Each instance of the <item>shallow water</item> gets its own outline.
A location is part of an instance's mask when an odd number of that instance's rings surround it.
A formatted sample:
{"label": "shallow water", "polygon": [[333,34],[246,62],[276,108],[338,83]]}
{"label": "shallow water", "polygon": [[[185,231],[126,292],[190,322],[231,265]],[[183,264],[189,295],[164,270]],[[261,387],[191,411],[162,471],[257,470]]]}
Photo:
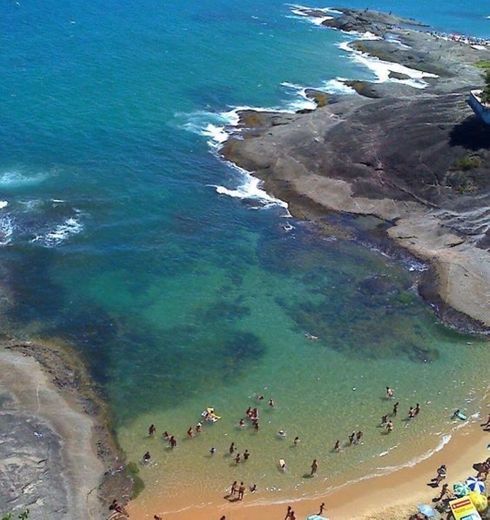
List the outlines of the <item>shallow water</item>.
{"label": "shallow water", "polygon": [[[305,101],[298,95],[303,85],[338,89],[337,77],[373,78],[372,73],[337,46],[349,38],[293,16],[290,7],[278,1],[237,3],[204,0],[197,5],[146,0],[135,6],[118,2],[46,2],[38,5],[10,2],[2,7],[0,73],[1,112],[0,139],[0,200],[0,255],[3,277],[16,301],[8,321],[20,334],[60,338],[74,343],[83,352],[112,405],[119,439],[134,462],[150,447],[156,464],[141,470],[149,494],[156,487],[173,496],[184,480],[201,489],[195,500],[216,494],[239,475],[266,488],[310,492],[313,483],[301,477],[316,456],[332,480],[348,473],[368,474],[381,464],[374,456],[426,436],[433,448],[453,426],[448,418],[453,407],[476,411],[488,356],[485,345],[442,328],[412,288],[416,277],[403,262],[394,261],[353,241],[321,237],[307,226],[290,219],[282,206],[273,204],[244,174],[218,160],[207,144],[240,105],[297,109]],[[375,6],[431,22],[439,29],[489,36],[490,24],[483,6],[461,6],[459,1],[431,2],[431,9],[385,0]],[[395,386],[402,414],[418,400],[423,412],[416,422],[397,421],[395,433],[384,437],[376,424],[392,405],[382,400],[385,385]],[[256,391],[276,399],[277,409],[263,411],[259,435],[234,428]],[[224,419],[190,442],[180,440],[207,405],[215,406]],[[328,453],[336,438],[345,439],[354,428],[365,431],[365,444],[338,456]],[[160,440],[144,438],[151,422],[179,436],[179,450],[171,454]],[[253,453],[247,464],[234,469],[223,456],[231,439]],[[276,472],[277,459],[285,457],[291,470],[283,475]],[[396,448],[382,458],[382,465],[400,462]],[[289,449],[295,434],[303,439],[298,450]],[[213,461],[205,457],[212,444],[219,449]],[[277,439],[274,433],[281,428],[289,433],[286,441]],[[348,5],[366,7],[370,2],[352,2]],[[308,341],[305,332],[319,337]]]}

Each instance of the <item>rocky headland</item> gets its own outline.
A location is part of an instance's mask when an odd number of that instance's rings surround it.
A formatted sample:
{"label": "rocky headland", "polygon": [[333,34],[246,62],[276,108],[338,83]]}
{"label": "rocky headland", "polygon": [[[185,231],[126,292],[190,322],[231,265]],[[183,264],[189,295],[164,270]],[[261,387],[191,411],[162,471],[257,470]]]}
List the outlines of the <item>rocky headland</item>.
{"label": "rocky headland", "polygon": [[54,520],[82,520],[107,518],[109,512],[108,505],[115,497],[122,505],[131,498],[133,484],[112,434],[106,406],[94,389],[94,384],[80,358],[68,348],[47,344],[4,340],[0,347],[0,514],[14,513],[15,518],[28,509],[32,519],[48,518]]}
{"label": "rocky headland", "polygon": [[[323,20],[322,25],[338,30],[369,34],[350,43],[348,50],[355,56],[377,60],[391,69],[386,82],[349,81],[353,94],[330,96],[324,92],[311,89],[306,94],[316,101],[317,109],[290,114],[246,110],[239,113],[240,121],[221,151],[225,158],[250,171],[262,180],[267,191],[288,202],[293,215],[320,223],[332,212],[374,216],[388,239],[432,266],[420,284],[420,292],[436,309],[440,317],[447,323],[470,332],[489,333],[490,326],[490,128],[477,119],[465,102],[471,88],[479,88],[483,82],[481,65],[490,58],[490,47],[466,44],[442,37],[421,24],[384,13],[337,8],[342,14]],[[325,18],[325,10],[305,9],[303,15]]]}

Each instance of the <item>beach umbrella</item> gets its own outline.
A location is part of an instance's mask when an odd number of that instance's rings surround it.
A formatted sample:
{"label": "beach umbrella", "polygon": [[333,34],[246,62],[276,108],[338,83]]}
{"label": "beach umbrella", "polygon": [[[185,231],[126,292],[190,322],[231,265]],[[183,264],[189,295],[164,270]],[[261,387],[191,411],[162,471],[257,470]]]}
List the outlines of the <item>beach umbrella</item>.
{"label": "beach umbrella", "polygon": [[471,476],[466,479],[466,484],[470,491],[476,492],[479,493],[484,493],[485,491],[485,485],[483,482],[472,476]]}
{"label": "beach umbrella", "polygon": [[422,504],[418,505],[418,511],[424,515],[429,518],[435,517],[437,514],[435,510],[430,506],[426,504]]}
{"label": "beach umbrella", "polygon": [[477,509],[478,512],[482,512],[486,510],[488,506],[488,500],[486,496],[481,494],[474,491],[471,491],[468,496],[476,509]]}
{"label": "beach umbrella", "polygon": [[458,482],[453,485],[453,489],[454,495],[458,498],[460,498],[467,495],[470,491],[466,484],[465,484]]}

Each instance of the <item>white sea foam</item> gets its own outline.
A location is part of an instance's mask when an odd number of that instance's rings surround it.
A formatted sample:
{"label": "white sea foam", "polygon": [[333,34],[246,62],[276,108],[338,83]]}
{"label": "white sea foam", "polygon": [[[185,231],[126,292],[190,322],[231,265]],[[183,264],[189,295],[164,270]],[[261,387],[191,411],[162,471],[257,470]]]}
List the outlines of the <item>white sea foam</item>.
{"label": "white sea foam", "polygon": [[303,86],[288,82],[282,82],[281,85],[294,92],[296,99],[291,102],[287,105],[288,109],[293,112],[306,109],[313,110],[317,108],[315,101],[307,96],[306,92],[308,88]]}
{"label": "white sea foam", "polygon": [[0,187],[6,189],[11,188],[15,188],[23,186],[37,184],[42,182],[47,178],[47,174],[39,173],[32,175],[28,175],[17,170],[7,170],[0,173]]}
{"label": "white sea foam", "polygon": [[[324,21],[333,19],[334,17],[330,15],[335,13],[342,14],[338,11],[332,10],[329,8],[312,8],[300,5],[294,4],[286,4],[290,7],[290,11],[294,16],[294,18],[300,18],[306,20],[311,23],[317,26],[321,26]],[[311,12],[320,13],[325,16],[312,15]]]}
{"label": "white sea foam", "polygon": [[83,229],[83,225],[77,217],[69,217],[62,224],[58,224],[54,229],[43,234],[38,235],[31,240],[31,242],[39,243],[46,247],[54,247],[65,241],[72,236],[80,233]]}
{"label": "white sea foam", "polygon": [[240,184],[235,188],[229,188],[219,185],[209,185],[214,188],[218,194],[240,199],[243,200],[255,201],[259,203],[259,206],[255,206],[255,209],[259,209],[263,207],[276,206],[280,206],[284,208],[288,207],[287,203],[272,196],[262,189],[262,181],[247,171],[231,163],[229,163],[240,175]]}
{"label": "white sea foam", "polygon": [[8,245],[11,241],[14,230],[14,223],[12,219],[8,214],[0,218],[0,246]]}
{"label": "white sea foam", "polygon": [[0,209],[2,209],[8,206],[8,201],[0,201]]}
{"label": "white sea foam", "polygon": [[331,80],[325,81],[323,89],[328,93],[337,94],[354,94],[355,90],[344,83],[347,79],[339,77]]}
{"label": "white sea foam", "polygon": [[299,87],[298,95],[305,98],[301,100],[294,100],[288,108],[272,107],[238,106],[226,111],[221,112],[199,111],[191,113],[175,113],[176,119],[185,121],[178,126],[188,131],[209,138],[207,142],[211,148],[216,149],[220,147],[230,136],[235,130],[240,118],[239,113],[243,111],[286,113],[293,113],[300,108],[311,107],[313,102],[307,99],[303,87]]}
{"label": "white sea foam", "polygon": [[[341,49],[351,54],[352,59],[358,63],[363,65],[372,71],[377,78],[376,82],[381,82],[394,81],[406,84],[416,88],[425,88],[427,85],[423,78],[437,78],[438,75],[410,68],[400,64],[391,62],[387,62],[356,50],[350,47],[349,42],[342,42],[337,46]],[[389,77],[391,71],[403,74],[409,77],[408,79],[397,80]]]}

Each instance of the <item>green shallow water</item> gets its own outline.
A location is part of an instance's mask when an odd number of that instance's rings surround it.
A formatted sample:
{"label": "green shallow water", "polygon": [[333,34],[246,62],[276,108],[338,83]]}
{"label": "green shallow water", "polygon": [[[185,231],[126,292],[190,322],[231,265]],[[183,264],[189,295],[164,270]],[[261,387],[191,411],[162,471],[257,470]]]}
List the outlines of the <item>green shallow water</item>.
{"label": "green shallow water", "polygon": [[[315,493],[320,483],[303,477],[314,457],[321,461],[320,481],[328,486],[339,485],[346,477],[359,478],[416,457],[437,446],[457,424],[449,419],[454,408],[463,408],[470,414],[476,412],[486,385],[488,344],[444,329],[411,288],[414,278],[406,269],[383,256],[351,242],[326,240],[300,229],[265,245],[256,240],[255,253],[241,269],[234,272],[235,280],[231,285],[227,269],[189,273],[152,288],[152,295],[162,295],[139,318],[162,327],[164,340],[177,348],[180,361],[152,358],[161,364],[161,375],[156,367],[142,383],[144,393],[148,390],[147,412],[125,420],[117,432],[130,461],[139,461],[148,448],[154,460],[148,467],[141,465],[141,475],[147,486],[142,498],[151,501],[153,494],[174,499],[174,507],[192,491],[198,503],[220,498],[228,485],[235,479],[258,484],[257,499],[276,500],[295,494]],[[401,407],[392,435],[384,435],[379,423],[381,416],[391,411],[393,402],[384,400],[384,388],[394,386]],[[185,431],[198,422],[202,409],[213,406],[223,418],[215,425],[205,425],[201,434],[189,441]],[[260,431],[236,426],[248,406],[256,406],[255,395],[264,394],[265,402],[260,405]],[[365,432],[363,444],[336,454],[330,452],[337,438],[346,442],[352,430]],[[236,466],[226,453],[231,442],[235,442],[241,454],[247,448],[252,454],[248,461]],[[171,451],[159,435],[165,430],[177,436],[179,446]],[[416,421],[405,421],[409,407],[419,402],[423,409]],[[159,428],[155,439],[147,439],[146,430],[152,422]],[[278,471],[277,462],[285,458],[289,469],[285,475]],[[168,306],[168,298],[182,293],[177,305]],[[287,439],[279,439],[276,434],[279,429],[287,430]],[[166,320],[181,324],[165,331]],[[296,434],[302,439],[299,447],[291,447]],[[119,393],[124,382],[118,379],[113,391]],[[266,405],[269,396],[277,403],[273,410]],[[306,339],[305,332],[319,336],[318,340]],[[208,451],[212,446],[218,449],[214,457],[210,457]],[[131,397],[127,395],[127,411],[132,410]],[[169,374],[174,362],[180,368]],[[186,388],[184,397],[177,389]]]}

